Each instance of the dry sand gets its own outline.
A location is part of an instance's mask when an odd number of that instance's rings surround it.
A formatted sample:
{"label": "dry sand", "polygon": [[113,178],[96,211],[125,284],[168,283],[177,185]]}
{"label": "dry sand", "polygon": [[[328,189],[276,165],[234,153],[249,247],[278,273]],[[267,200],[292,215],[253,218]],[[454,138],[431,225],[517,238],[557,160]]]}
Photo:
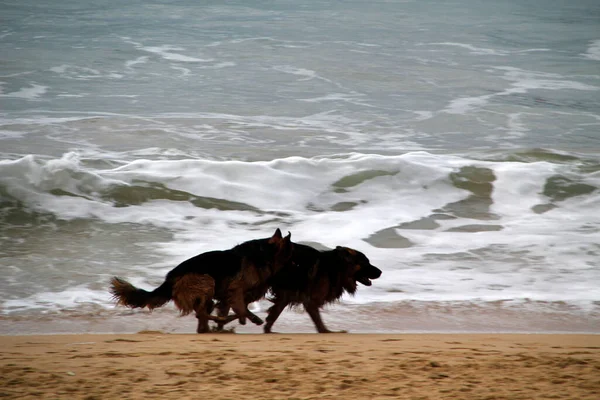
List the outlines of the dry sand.
{"label": "dry sand", "polygon": [[1,396],[5,398],[87,399],[389,399],[600,399],[600,335],[524,334],[291,334],[231,334],[189,335],[148,332],[129,335],[77,335],[1,336]]}

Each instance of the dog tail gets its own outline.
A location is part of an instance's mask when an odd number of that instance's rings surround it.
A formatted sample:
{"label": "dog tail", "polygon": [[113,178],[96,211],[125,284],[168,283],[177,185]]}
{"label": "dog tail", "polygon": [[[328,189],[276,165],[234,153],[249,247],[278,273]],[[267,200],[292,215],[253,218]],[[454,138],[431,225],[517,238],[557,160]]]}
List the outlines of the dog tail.
{"label": "dog tail", "polygon": [[130,283],[118,277],[112,277],[110,285],[110,291],[113,295],[113,299],[117,301],[117,305],[123,305],[132,308],[142,308],[147,307],[151,310],[162,306],[171,300],[172,296],[172,283],[167,280],[157,288],[150,292],[137,288]]}

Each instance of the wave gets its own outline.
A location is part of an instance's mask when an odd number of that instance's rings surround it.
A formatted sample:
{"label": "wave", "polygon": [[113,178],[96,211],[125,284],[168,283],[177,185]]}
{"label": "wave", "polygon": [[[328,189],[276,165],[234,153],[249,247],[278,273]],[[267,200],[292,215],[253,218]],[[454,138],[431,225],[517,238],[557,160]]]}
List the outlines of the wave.
{"label": "wave", "polygon": [[78,152],[69,152],[59,159],[45,159],[31,155],[15,160],[0,161],[0,193],[4,210],[10,205],[39,212],[49,212],[60,218],[89,217],[93,209],[117,208],[143,206],[156,201],[183,203],[202,209],[249,212],[259,214],[279,212],[292,213],[315,213],[350,212],[358,208],[384,210],[387,223],[391,219],[401,223],[411,218],[423,217],[434,209],[455,217],[487,220],[499,218],[495,214],[513,208],[523,209],[525,203],[530,211],[539,212],[576,197],[597,195],[600,164],[597,160],[536,149],[505,154],[501,160],[470,159],[446,155],[435,155],[424,152],[412,152],[397,156],[366,155],[357,153],[315,158],[292,157],[261,162],[194,160],[138,160],[113,168],[105,168],[110,163],[83,157]]}
{"label": "wave", "polygon": [[[124,161],[70,151],[55,160],[32,155],[13,160],[0,161],[0,241],[9,238],[11,251],[3,253],[13,268],[7,273],[5,309],[60,309],[88,302],[105,307],[111,305],[103,293],[107,274],[123,274],[137,278],[142,287],[152,287],[177,263],[202,251],[228,247],[252,237],[265,237],[276,227],[292,231],[295,240],[328,249],[341,244],[366,252],[373,263],[385,270],[385,278],[347,302],[356,303],[418,301],[563,301],[578,307],[596,304],[600,293],[594,284],[598,279],[597,258],[600,253],[597,238],[600,227],[600,160],[594,156],[534,149],[505,153],[492,153],[473,157],[415,152],[394,156],[353,153],[308,158],[294,157],[252,162],[196,159]],[[23,283],[35,279],[38,283],[35,290]],[[31,265],[30,254],[40,257],[39,264]]]}

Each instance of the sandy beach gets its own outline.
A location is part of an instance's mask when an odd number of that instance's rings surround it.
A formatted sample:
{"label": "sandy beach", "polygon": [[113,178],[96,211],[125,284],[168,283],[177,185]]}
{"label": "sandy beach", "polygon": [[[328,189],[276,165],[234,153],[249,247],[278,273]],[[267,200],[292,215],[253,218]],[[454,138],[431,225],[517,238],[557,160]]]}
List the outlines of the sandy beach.
{"label": "sandy beach", "polygon": [[5,398],[110,399],[284,399],[443,399],[600,399],[600,335],[542,334],[290,334],[211,334],[207,335],[175,334],[148,331],[135,334],[111,335],[65,335],[1,336],[1,396]]}

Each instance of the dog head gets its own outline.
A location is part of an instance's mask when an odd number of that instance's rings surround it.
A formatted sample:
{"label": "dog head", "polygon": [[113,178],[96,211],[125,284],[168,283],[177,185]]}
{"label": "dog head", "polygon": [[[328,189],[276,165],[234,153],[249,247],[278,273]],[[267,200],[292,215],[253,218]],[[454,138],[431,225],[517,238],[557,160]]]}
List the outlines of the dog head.
{"label": "dog head", "polygon": [[362,253],[356,250],[346,247],[338,246],[336,249],[338,256],[342,258],[348,269],[348,278],[352,280],[353,287],[356,287],[356,281],[366,286],[371,286],[372,284],[371,280],[379,278],[383,272],[380,269],[372,265],[367,257]]}

